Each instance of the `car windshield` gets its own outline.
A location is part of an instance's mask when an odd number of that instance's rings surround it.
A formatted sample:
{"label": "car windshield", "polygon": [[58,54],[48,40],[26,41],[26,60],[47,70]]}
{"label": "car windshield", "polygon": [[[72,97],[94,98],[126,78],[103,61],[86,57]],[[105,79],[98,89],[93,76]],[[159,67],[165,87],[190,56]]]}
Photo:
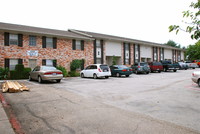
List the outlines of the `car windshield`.
{"label": "car windshield", "polygon": [[51,66],[42,66],[41,69],[42,70],[44,71],[49,70],[57,70],[55,67]]}
{"label": "car windshield", "polygon": [[118,65],[119,68],[129,68],[127,66],[123,65]]}
{"label": "car windshield", "polygon": [[140,66],[147,66],[149,64],[145,63],[140,63]]}
{"label": "car windshield", "polygon": [[100,68],[103,70],[107,69],[108,71],[109,67],[106,65],[100,65]]}
{"label": "car windshield", "polygon": [[159,62],[153,62],[153,65],[163,65]]}

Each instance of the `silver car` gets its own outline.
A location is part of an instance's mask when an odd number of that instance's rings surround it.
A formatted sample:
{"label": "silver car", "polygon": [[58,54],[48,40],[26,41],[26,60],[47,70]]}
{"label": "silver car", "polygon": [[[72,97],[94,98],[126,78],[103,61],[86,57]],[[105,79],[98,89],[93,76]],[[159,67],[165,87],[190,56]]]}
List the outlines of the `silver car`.
{"label": "silver car", "polygon": [[45,80],[57,80],[55,81],[59,83],[63,77],[62,71],[59,70],[52,66],[37,66],[33,69],[34,70],[30,72],[29,78],[30,82],[32,80],[38,80],[39,83],[41,83]]}
{"label": "silver car", "polygon": [[200,86],[200,71],[194,71],[192,74],[192,81],[198,84],[199,88]]}

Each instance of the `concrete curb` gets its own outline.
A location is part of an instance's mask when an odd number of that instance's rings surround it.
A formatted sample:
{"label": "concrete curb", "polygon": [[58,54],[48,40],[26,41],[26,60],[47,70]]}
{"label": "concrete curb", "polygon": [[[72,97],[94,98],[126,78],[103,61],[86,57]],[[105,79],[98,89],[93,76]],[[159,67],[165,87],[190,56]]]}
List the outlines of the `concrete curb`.
{"label": "concrete curb", "polygon": [[12,111],[11,107],[10,106],[6,101],[2,93],[0,91],[0,99],[1,103],[0,106],[1,104],[0,109],[0,115],[5,115],[3,116],[4,120],[1,120],[0,118],[0,124],[3,124],[1,125],[0,125],[1,127],[3,125],[4,127],[2,128],[0,127],[0,132],[3,132],[5,134],[25,134],[22,129],[20,124],[17,120],[17,119]]}

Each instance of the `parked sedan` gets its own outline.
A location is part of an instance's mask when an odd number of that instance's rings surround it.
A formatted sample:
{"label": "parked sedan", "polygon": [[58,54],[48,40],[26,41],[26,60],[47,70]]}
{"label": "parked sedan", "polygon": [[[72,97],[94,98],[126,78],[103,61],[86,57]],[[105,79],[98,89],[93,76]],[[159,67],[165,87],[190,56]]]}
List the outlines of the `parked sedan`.
{"label": "parked sedan", "polygon": [[122,77],[120,76],[125,75],[126,77],[130,77],[128,76],[132,74],[132,68],[128,67],[124,65],[112,65],[114,66],[110,66],[111,71],[111,75],[113,76]]}
{"label": "parked sedan", "polygon": [[192,81],[198,84],[199,88],[200,86],[200,71],[196,71],[192,73]]}
{"label": "parked sedan", "polygon": [[185,64],[187,63],[181,62],[177,62],[173,64],[176,66],[181,70],[187,70],[188,69],[188,65]]}
{"label": "parked sedan", "polygon": [[149,65],[145,62],[140,62],[136,63],[130,67],[132,68],[134,73],[138,74],[139,73],[144,73],[149,74],[150,70]]}
{"label": "parked sedan", "polygon": [[94,64],[87,66],[85,69],[80,72],[80,74],[81,78],[88,77],[93,77],[95,79],[102,77],[109,78],[111,76],[111,72],[109,67],[108,65],[100,64]]}
{"label": "parked sedan", "polygon": [[63,77],[62,71],[59,70],[52,66],[37,66],[33,69],[34,70],[30,72],[29,78],[30,82],[32,80],[38,80],[39,83],[41,83],[45,80],[55,80],[59,83]]}
{"label": "parked sedan", "polygon": [[159,72],[159,74],[162,70],[163,72],[163,66],[161,62],[149,62],[148,64],[150,68],[151,72]]}

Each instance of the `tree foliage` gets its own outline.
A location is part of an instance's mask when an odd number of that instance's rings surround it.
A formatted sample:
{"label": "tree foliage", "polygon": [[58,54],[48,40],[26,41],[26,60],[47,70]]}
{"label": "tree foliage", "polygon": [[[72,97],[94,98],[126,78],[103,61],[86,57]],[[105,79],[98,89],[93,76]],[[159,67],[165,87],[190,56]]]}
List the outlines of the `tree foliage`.
{"label": "tree foliage", "polygon": [[194,45],[189,45],[186,50],[185,54],[187,59],[192,61],[195,60],[200,60],[200,41],[199,41]]}
{"label": "tree foliage", "polygon": [[199,38],[200,40],[200,18],[199,20],[200,12],[200,0],[198,0],[196,3],[192,2],[190,6],[190,8],[196,9],[194,10],[197,12],[192,12],[188,10],[189,11],[183,11],[183,18],[189,18],[190,22],[186,22],[185,20],[186,25],[187,24],[186,28],[183,28],[177,25],[173,25],[169,26],[169,32],[176,31],[176,35],[180,30],[182,30],[191,34],[191,38],[194,39],[198,40]]}
{"label": "tree foliage", "polygon": [[177,42],[175,42],[171,40],[168,41],[168,42],[163,45],[173,46],[171,47],[181,48],[181,45],[176,43]]}

